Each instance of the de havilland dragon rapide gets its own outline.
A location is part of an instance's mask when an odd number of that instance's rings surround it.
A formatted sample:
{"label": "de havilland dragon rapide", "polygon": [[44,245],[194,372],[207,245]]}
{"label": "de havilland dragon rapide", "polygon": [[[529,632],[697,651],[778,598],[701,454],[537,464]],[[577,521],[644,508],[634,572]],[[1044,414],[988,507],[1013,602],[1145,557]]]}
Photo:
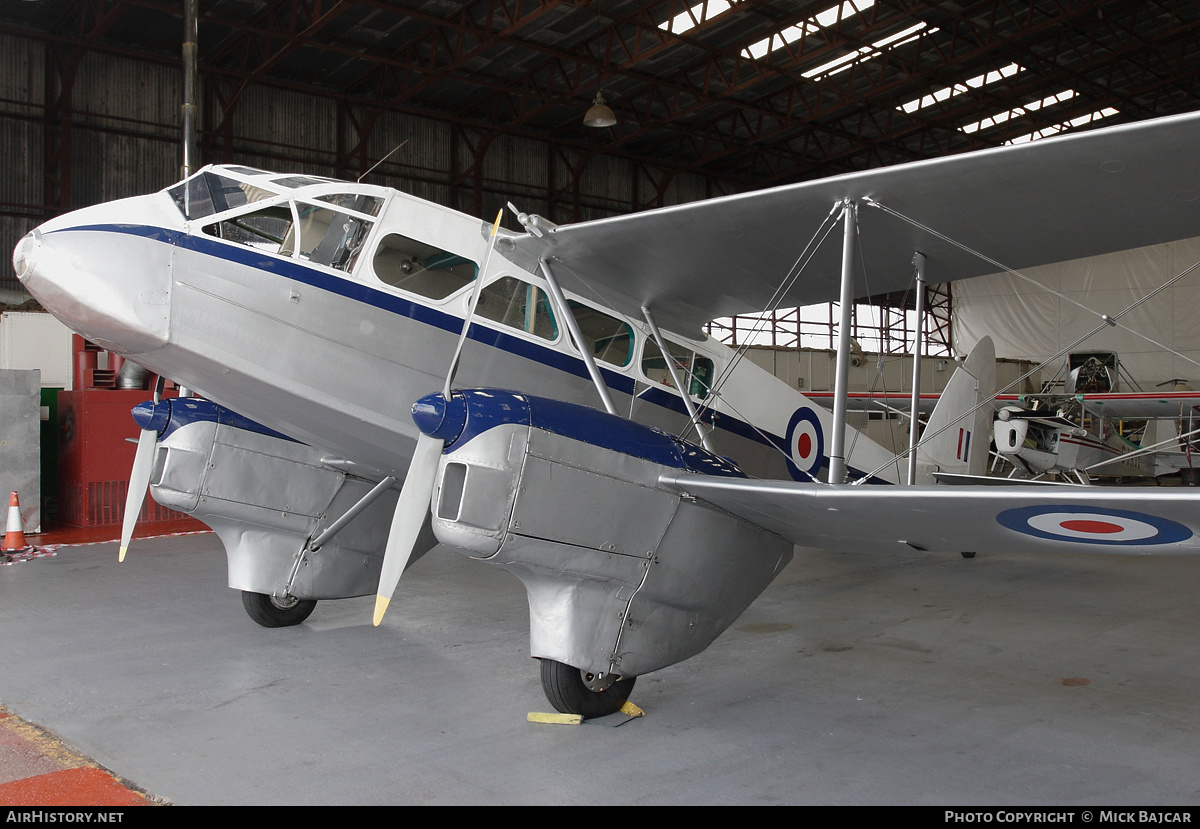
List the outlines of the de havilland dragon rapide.
{"label": "de havilland dragon rapide", "polygon": [[594,718],[620,709],[637,678],[706,649],[791,560],[795,545],[870,553],[904,548],[952,554],[994,550],[1178,553],[1200,552],[1198,498],[1187,489],[1117,490],[1110,488],[937,485],[935,478],[982,475],[993,417],[994,353],[985,338],[959,367],[908,457],[897,457],[844,425],[850,333],[843,323],[833,413],[701,332],[706,320],[769,308],[857,298],[873,293],[906,290],[915,275],[935,283],[1070,259],[1199,236],[1200,115],[1184,115],[571,225],[512,210],[518,233],[385,187],[229,165],[210,166],[160,192],[89,207],[50,220],[23,237],[13,256],[17,276],[42,305],[80,335],[198,394],[149,400],[133,413],[141,428],[120,550],[123,559],[144,493],[211,526],[226,547],[230,580],[252,618],[268,628],[303,623],[318,600],[376,594],[377,625],[407,567],[438,543],[513,573],[528,590],[531,646],[547,696],[558,710]]}

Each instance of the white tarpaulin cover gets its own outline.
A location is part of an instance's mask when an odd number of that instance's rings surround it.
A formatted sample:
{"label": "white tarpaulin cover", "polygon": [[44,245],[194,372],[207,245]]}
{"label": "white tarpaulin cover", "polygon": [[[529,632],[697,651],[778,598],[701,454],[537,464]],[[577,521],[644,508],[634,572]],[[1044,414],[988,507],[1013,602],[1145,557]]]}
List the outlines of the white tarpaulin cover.
{"label": "white tarpaulin cover", "polygon": [[[983,335],[992,337],[998,357],[1046,359],[1102,323],[1098,314],[1116,315],[1200,260],[1200,237],[1022,270],[1023,274],[1098,313],[1091,313],[1051,292],[1004,273],[960,281],[952,287],[955,351],[966,354]],[[1185,379],[1195,388],[1200,388],[1200,277],[1199,268],[1118,320],[1122,327],[1106,326],[1074,351],[1113,351],[1118,353],[1122,368],[1148,391],[1158,383],[1177,378]],[[1184,360],[1147,341],[1146,337],[1186,356]]]}

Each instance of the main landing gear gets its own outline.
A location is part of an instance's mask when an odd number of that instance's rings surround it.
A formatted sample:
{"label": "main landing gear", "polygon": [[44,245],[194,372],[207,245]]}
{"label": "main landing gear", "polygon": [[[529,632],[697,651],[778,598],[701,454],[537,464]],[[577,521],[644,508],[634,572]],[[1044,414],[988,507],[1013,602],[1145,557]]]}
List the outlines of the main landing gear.
{"label": "main landing gear", "polygon": [[541,659],[541,679],[544,692],[555,709],[561,713],[582,715],[586,719],[600,717],[617,712],[627,700],[635,684],[636,677],[618,679],[613,676],[586,671],[549,659]]}
{"label": "main landing gear", "polygon": [[312,613],[317,604],[316,600],[300,600],[293,597],[281,600],[269,595],[242,590],[242,597],[244,608],[252,620],[262,626],[270,628],[286,627],[300,624]]}

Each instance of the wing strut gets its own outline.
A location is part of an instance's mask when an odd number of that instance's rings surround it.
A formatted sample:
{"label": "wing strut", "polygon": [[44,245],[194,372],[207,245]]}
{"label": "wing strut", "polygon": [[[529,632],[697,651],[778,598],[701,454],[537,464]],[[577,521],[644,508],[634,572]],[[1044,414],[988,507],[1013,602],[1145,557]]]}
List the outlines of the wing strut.
{"label": "wing strut", "polygon": [[552,272],[547,258],[541,258],[538,263],[547,282],[554,302],[559,311],[559,316],[564,320],[577,347],[605,407],[606,411],[610,414],[619,416],[602,376],[582,335],[577,322]]}
{"label": "wing strut", "polygon": [[851,317],[853,308],[854,254],[857,242],[856,205],[848,199],[843,206],[844,229],[841,274],[840,305],[841,316],[835,374],[835,391],[833,417],[833,430],[829,455],[829,484],[846,484],[847,472],[845,453],[848,389],[848,376],[851,341]]}
{"label": "wing strut", "polygon": [[924,344],[925,283],[926,271],[926,257],[921,252],[914,252],[913,262],[916,278],[916,326],[913,353],[913,372],[910,411],[910,430],[909,451],[907,467],[907,485],[916,485],[917,454],[916,449],[919,436],[918,420],[917,416],[920,390],[922,353]]}
{"label": "wing strut", "polygon": [[674,361],[648,307],[642,306],[644,318],[649,327],[653,337],[663,355],[665,363],[692,423],[700,437],[705,449],[716,454],[710,442],[708,433],[704,425],[699,419],[699,415],[685,385],[681,379]]}

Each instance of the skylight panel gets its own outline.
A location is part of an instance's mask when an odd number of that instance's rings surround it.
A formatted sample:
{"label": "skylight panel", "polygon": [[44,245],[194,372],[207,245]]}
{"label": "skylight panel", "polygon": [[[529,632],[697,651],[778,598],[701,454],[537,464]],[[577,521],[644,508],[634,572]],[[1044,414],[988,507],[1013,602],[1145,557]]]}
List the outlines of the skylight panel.
{"label": "skylight panel", "polygon": [[979,88],[1014,75],[1022,68],[1014,63],[999,69],[995,70],[973,77],[962,83],[941,89],[903,104],[900,109],[907,113],[910,113],[960,94],[966,93],[971,89]]}
{"label": "skylight panel", "polygon": [[730,9],[741,0],[703,0],[685,11],[678,14],[669,20],[659,25],[660,29],[675,34],[682,34],[703,24]]}
{"label": "skylight panel", "polygon": [[790,26],[775,33],[743,50],[742,56],[753,59],[761,59],[775,50],[811,34],[818,32],[835,24],[840,20],[852,14],[860,14],[871,8],[876,0],[845,0],[796,25]]}
{"label": "skylight panel", "polygon": [[[836,74],[849,68],[858,61],[878,56],[886,49],[898,47],[916,39],[923,30],[927,29],[927,23],[921,22],[902,31],[826,63],[802,73],[805,78],[812,79],[823,76]],[[936,32],[936,28],[929,28],[929,32]]]}
{"label": "skylight panel", "polygon": [[1006,122],[1012,118],[1022,116],[1049,106],[1069,100],[1078,94],[1073,90],[1068,89],[1038,101],[1025,104],[1000,113],[993,114],[979,121],[959,127],[963,132],[969,134],[996,126]]}
{"label": "skylight panel", "polygon": [[1064,131],[1089,124],[1118,113],[1117,109],[1109,107],[1054,125],[1008,140],[1005,144],[1010,145],[1028,142]]}

